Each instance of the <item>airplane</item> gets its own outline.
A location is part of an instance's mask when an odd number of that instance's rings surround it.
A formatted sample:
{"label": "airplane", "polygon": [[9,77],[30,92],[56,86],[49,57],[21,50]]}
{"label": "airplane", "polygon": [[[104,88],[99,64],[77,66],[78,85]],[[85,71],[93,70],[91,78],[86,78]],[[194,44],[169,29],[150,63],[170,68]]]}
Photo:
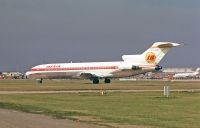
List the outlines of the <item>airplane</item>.
{"label": "airplane", "polygon": [[178,73],[173,76],[173,78],[177,79],[180,78],[189,78],[197,76],[199,73],[200,75],[200,68],[197,68],[196,71],[195,71],[191,73]]}
{"label": "airplane", "polygon": [[71,79],[75,78],[79,78],[90,79],[93,83],[94,84],[99,84],[99,79],[104,79],[104,83],[111,83],[111,78],[122,78],[136,75],[154,71],[158,71],[162,69],[162,67],[158,65],[159,63],[169,50],[173,47],[179,46],[180,44],[179,43],[165,42],[155,42],[152,46],[143,53],[142,54],[132,55],[123,55],[122,57],[123,61],[101,62],[97,62],[75,63],[60,63],[44,64],[33,67],[32,67],[30,71],[26,72],[26,74],[27,78],[32,79],[39,79],[41,84],[43,79],[60,79],[71,78]]}

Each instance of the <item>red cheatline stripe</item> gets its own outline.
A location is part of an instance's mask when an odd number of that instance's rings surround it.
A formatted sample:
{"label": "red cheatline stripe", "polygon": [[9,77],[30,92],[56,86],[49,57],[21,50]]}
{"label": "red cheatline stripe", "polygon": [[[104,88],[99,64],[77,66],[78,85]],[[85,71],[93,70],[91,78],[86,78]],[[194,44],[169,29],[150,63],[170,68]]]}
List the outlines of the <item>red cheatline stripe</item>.
{"label": "red cheatline stripe", "polygon": [[[99,66],[97,67],[74,67],[60,68],[32,68],[31,71],[56,71],[71,70],[94,70],[109,69],[118,69],[118,66]],[[153,67],[156,65],[140,65],[140,67],[144,68]]]}
{"label": "red cheatline stripe", "polygon": [[115,66],[102,66],[100,67],[75,67],[61,68],[32,68],[31,72],[32,71],[55,71],[70,70],[93,70],[108,69],[116,69],[119,67]]}

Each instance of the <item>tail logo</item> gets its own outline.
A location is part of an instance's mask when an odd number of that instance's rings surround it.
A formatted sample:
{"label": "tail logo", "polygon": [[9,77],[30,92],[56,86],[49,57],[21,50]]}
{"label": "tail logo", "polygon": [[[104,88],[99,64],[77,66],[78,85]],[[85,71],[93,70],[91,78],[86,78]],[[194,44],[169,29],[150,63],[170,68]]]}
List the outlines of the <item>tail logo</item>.
{"label": "tail logo", "polygon": [[145,57],[146,62],[150,64],[151,64],[155,63],[156,59],[156,57],[155,53],[151,52],[148,52]]}

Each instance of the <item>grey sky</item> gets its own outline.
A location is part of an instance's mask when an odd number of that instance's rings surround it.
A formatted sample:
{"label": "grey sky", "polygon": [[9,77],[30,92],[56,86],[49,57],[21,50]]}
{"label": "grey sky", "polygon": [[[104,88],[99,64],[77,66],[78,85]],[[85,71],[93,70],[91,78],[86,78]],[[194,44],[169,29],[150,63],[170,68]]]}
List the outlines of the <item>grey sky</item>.
{"label": "grey sky", "polygon": [[141,53],[149,47],[153,42],[160,41],[165,41],[180,42],[187,45],[172,50],[161,63],[162,66],[167,67],[196,67],[200,66],[200,61],[199,56],[200,52],[199,48],[200,48],[199,36],[200,32],[200,0],[112,0],[0,0],[0,71],[26,71],[33,66],[44,63],[67,62],[71,60],[75,62],[82,61],[110,61],[121,60],[121,55],[126,54],[136,54]]}

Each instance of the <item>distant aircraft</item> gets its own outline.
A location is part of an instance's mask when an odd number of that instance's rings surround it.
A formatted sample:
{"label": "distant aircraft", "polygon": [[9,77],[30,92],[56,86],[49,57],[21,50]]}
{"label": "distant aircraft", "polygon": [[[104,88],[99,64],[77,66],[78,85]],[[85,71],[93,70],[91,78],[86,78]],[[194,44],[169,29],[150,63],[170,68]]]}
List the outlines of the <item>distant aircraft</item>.
{"label": "distant aircraft", "polygon": [[173,76],[173,78],[177,78],[175,79],[180,78],[189,78],[197,76],[199,73],[200,75],[200,68],[197,68],[196,71],[195,71],[191,73],[178,73]]}
{"label": "distant aircraft", "polygon": [[26,74],[27,78],[38,79],[40,79],[41,84],[43,79],[47,79],[78,78],[85,78],[89,79],[93,81],[93,84],[97,84],[99,83],[99,79],[104,79],[105,84],[106,83],[110,83],[111,82],[111,78],[120,78],[132,76],[147,73],[145,72],[157,71],[162,69],[162,67],[158,65],[161,60],[172,47],[175,47],[181,45],[177,43],[167,42],[156,42],[148,49],[143,53],[138,55],[123,55],[122,57],[123,61],[109,62],[98,62],[76,63],[62,63],[44,64],[36,66],[31,69],[31,71],[26,72]]}

